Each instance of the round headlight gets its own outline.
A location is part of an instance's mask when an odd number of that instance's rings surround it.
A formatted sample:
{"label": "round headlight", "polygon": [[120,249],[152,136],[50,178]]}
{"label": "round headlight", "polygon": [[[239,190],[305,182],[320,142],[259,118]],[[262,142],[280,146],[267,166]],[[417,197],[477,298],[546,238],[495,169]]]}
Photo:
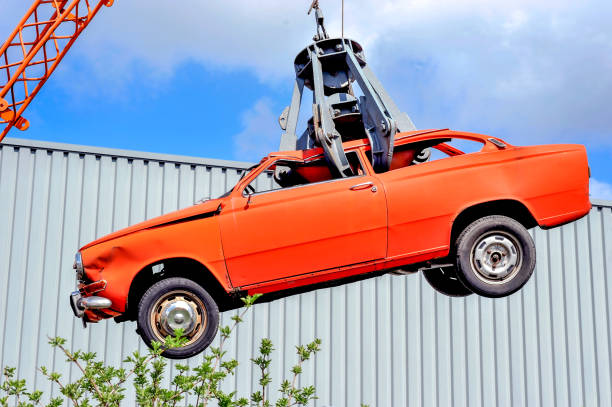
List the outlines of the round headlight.
{"label": "round headlight", "polygon": [[76,252],[75,259],[73,267],[76,271],[76,276],[78,280],[82,280],[84,276],[84,270],[82,260],[82,256],[80,252]]}

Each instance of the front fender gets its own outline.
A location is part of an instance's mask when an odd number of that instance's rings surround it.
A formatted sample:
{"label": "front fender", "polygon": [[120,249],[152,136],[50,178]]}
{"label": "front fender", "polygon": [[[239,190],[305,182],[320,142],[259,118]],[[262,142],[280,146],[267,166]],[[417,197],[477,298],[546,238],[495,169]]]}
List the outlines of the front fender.
{"label": "front fender", "polygon": [[198,219],[153,227],[115,238],[84,248],[81,252],[86,275],[91,281],[107,280],[107,288],[100,295],[110,299],[113,303],[112,309],[119,312],[124,312],[131,283],[140,270],[150,265],[171,258],[186,258],[199,262],[209,270],[225,290],[229,292],[232,288],[227,272],[221,245],[220,233],[217,216]]}

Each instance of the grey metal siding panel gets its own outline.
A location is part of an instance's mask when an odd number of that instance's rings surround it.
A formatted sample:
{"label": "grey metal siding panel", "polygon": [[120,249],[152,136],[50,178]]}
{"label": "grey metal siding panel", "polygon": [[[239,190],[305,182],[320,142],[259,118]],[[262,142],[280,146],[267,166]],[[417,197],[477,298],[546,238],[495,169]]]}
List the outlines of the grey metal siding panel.
{"label": "grey metal siding panel", "polygon": [[[420,275],[382,277],[256,305],[227,347],[229,354],[245,362],[225,385],[245,396],[257,388],[256,372],[248,361],[264,336],[272,339],[277,350],[271,368],[274,390],[295,361],[294,345],[320,337],[323,341],[322,353],[306,365],[302,383],[317,385],[319,399],[315,405],[356,406],[363,402],[372,406],[435,405],[477,406],[612,405],[611,382],[612,325],[610,321],[612,280],[608,274],[612,266],[612,209],[610,203],[598,201],[588,217],[551,231],[531,230],[538,250],[536,274],[522,290],[507,298],[494,300],[480,297],[449,298],[435,292]],[[146,349],[134,331],[135,323],[116,324],[111,321],[90,325],[85,331],[72,316],[66,296],[74,288],[73,255],[77,247],[112,231],[191,204],[200,199],[218,196],[234,184],[248,164],[14,140],[0,146],[0,353],[0,364],[19,366],[19,375],[48,393],[52,387],[34,371],[42,364],[76,378],[77,372],[68,370],[61,355],[51,353],[46,336],[66,336],[73,347],[96,351],[107,363],[118,364],[126,352]],[[222,323],[229,324],[234,311],[222,314]],[[187,362],[194,368],[203,358],[199,356]]]}

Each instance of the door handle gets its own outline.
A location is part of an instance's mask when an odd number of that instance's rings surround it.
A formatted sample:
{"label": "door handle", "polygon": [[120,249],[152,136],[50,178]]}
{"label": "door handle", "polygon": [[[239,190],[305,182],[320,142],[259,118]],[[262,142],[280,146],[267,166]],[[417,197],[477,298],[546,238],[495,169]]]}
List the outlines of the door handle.
{"label": "door handle", "polygon": [[[374,182],[365,182],[363,183],[357,184],[350,187],[350,190],[359,190],[368,188],[372,187],[374,189],[376,188],[373,183]],[[372,191],[375,192],[375,190]]]}

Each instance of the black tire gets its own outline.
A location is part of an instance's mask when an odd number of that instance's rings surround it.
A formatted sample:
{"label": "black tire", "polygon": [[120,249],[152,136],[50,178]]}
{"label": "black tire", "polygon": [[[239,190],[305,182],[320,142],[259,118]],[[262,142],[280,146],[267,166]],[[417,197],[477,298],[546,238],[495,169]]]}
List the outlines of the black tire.
{"label": "black tire", "polygon": [[484,217],[475,221],[465,228],[456,241],[456,255],[457,277],[467,288],[480,295],[493,298],[507,296],[519,290],[530,278],[535,267],[536,253],[534,242],[525,228],[517,221],[508,217],[499,215]]}
{"label": "black tire", "polygon": [[473,292],[466,287],[457,277],[456,268],[454,267],[439,267],[424,270],[423,274],[428,283],[437,291],[445,295],[453,297],[464,297],[472,294]]}
{"label": "black tire", "polygon": [[158,282],[149,288],[141,298],[138,309],[138,332],[146,344],[151,348],[152,341],[162,342],[167,335],[171,335],[175,326],[180,325],[193,327],[185,331],[189,341],[185,346],[164,351],[163,356],[173,359],[185,359],[193,356],[205,350],[213,340],[218,330],[219,316],[218,306],[211,296],[198,284],[186,278],[172,277]]}

